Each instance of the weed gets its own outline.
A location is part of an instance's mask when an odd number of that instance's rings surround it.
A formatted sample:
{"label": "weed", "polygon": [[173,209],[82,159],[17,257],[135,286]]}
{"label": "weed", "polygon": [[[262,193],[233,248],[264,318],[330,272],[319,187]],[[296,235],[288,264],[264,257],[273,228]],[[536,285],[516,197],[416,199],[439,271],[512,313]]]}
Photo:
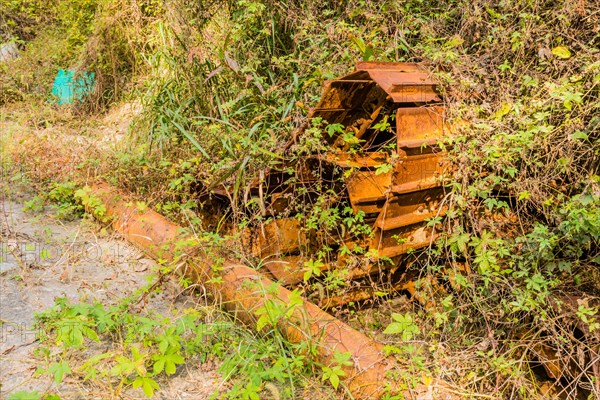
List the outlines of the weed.
{"label": "weed", "polygon": [[61,400],[60,396],[53,394],[42,394],[37,391],[17,391],[12,393],[8,396],[7,400]]}

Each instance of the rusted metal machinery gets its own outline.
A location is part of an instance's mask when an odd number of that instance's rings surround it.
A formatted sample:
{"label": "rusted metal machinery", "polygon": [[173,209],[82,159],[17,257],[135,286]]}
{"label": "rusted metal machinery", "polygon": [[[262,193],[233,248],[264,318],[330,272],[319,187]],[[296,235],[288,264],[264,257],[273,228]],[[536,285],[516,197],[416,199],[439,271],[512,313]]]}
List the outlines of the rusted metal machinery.
{"label": "rusted metal machinery", "polygon": [[[353,73],[326,83],[320,102],[309,112],[308,119],[321,127],[317,131],[330,132],[322,137],[323,147],[296,161],[292,168],[266,171],[249,189],[249,196],[256,198],[263,218],[260,223],[243,232],[246,246],[269,274],[285,286],[303,285],[310,298],[323,308],[332,308],[349,302],[366,300],[378,294],[389,294],[402,289],[427,308],[433,305],[432,292],[445,293],[445,287],[453,287],[453,273],[449,268],[445,273],[448,285],[443,285],[441,276],[426,276],[409,268],[416,250],[432,244],[436,237],[435,227],[445,212],[443,178],[448,169],[442,140],[449,132],[441,97],[435,80],[417,64],[399,63],[360,62]],[[579,364],[575,365],[572,355],[562,355],[547,345],[538,344],[531,355],[533,360],[538,360],[552,379],[565,381],[566,389],[578,374],[589,374],[597,383],[599,371],[597,336],[578,328],[585,340],[574,340],[580,350]],[[320,211],[349,208],[354,216],[360,215],[370,229],[357,234],[322,223],[311,225],[303,213],[300,219],[293,202],[309,203],[315,201],[311,188],[320,185],[320,194],[328,192],[326,204],[315,203]],[[313,268],[328,272],[344,270],[347,283],[337,291],[328,290],[325,278],[314,276]],[[302,144],[303,137],[313,134],[310,122],[297,131],[286,150]],[[362,249],[360,261],[348,256],[354,246]],[[467,266],[454,264],[452,268],[466,271]],[[594,390],[600,390],[596,382]]]}
{"label": "rusted metal machinery", "polygon": [[[263,218],[260,224],[244,232],[245,246],[273,277],[287,285],[299,284],[306,280],[307,261],[321,270],[346,269],[346,279],[351,283],[338,293],[322,292],[316,301],[323,307],[328,308],[352,301],[364,300],[383,290],[405,289],[414,292],[414,281],[408,277],[403,260],[407,254],[431,244],[435,238],[434,225],[425,221],[444,214],[441,178],[445,171],[444,153],[438,144],[447,129],[436,81],[416,63],[398,63],[360,62],[353,73],[326,83],[321,100],[308,116],[310,122],[294,134],[294,140],[289,143],[288,150],[297,146],[310,132],[311,124],[321,124],[322,130],[331,133],[322,136],[324,150],[311,154],[285,170],[269,170],[249,188],[250,195],[258,200]],[[308,226],[306,220],[294,212],[292,201],[315,202],[308,188],[315,184],[328,193],[328,201],[321,208],[351,209],[354,216],[359,216],[372,230],[358,235],[338,228]],[[367,256],[360,262],[352,262],[348,256],[358,245]],[[325,244],[328,250],[315,265],[315,243]],[[375,274],[379,283],[387,282],[382,286],[373,285]]]}
{"label": "rusted metal machinery", "polygon": [[[129,199],[107,184],[96,184],[90,192],[102,201],[106,209],[101,219],[105,222],[110,219],[112,227],[126,239],[140,248],[151,257],[172,263],[177,263],[179,272],[205,287],[238,320],[256,329],[260,311],[269,301],[278,304],[289,304],[292,295],[290,291],[276,284],[256,271],[234,260],[225,261],[219,270],[214,269],[215,254],[209,249],[204,249],[201,243],[184,229],[150,209],[140,210]],[[352,364],[342,366],[346,375],[342,378],[353,399],[377,399],[386,393],[397,394],[404,398],[443,400],[454,400],[460,398],[455,389],[445,382],[434,378],[426,384],[416,381],[408,388],[388,378],[387,373],[395,367],[386,357],[383,350],[383,345],[371,339],[306,300],[289,310],[289,317],[277,319],[277,328],[292,343],[308,342],[314,347],[314,358],[327,366],[337,352],[351,353]],[[225,254],[217,254],[225,260]]]}

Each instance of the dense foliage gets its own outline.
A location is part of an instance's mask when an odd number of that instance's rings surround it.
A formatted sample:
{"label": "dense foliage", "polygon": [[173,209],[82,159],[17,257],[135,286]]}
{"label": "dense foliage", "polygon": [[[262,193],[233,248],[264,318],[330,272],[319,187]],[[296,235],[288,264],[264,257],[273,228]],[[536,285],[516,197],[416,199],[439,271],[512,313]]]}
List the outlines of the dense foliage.
{"label": "dense foliage", "polygon": [[[396,314],[388,332],[429,340],[432,346],[390,345],[390,352],[412,357],[415,373],[436,374],[471,391],[507,398],[533,398],[541,395],[530,368],[544,361],[542,348],[550,348],[571,364],[573,377],[562,383],[571,395],[583,388],[594,396],[599,387],[589,375],[591,361],[578,356],[584,351],[597,348],[600,245],[600,7],[592,1],[508,0],[497,1],[375,0],[325,1],[269,0],[187,1],[61,0],[52,5],[43,1],[2,0],[4,9],[2,35],[20,40],[29,51],[23,59],[44,59],[43,69],[73,66],[98,73],[100,86],[93,103],[101,109],[116,100],[136,99],[143,107],[123,148],[111,155],[107,176],[116,184],[150,198],[152,205],[172,218],[199,226],[209,189],[220,183],[229,184],[236,223],[247,223],[258,216],[243,214],[243,187],[267,168],[282,164],[281,148],[318,98],[324,81],[350,71],[357,60],[423,62],[441,81],[450,119],[457,126],[446,145],[456,168],[446,196],[451,210],[443,221],[443,238],[416,261],[423,274],[450,274],[462,289],[436,299],[435,311],[411,310],[413,316]],[[0,102],[48,94],[49,72],[41,83],[9,73],[3,80]],[[321,225],[336,224],[348,217],[345,210],[327,210],[325,199],[302,210]],[[52,54],[39,55],[39,38],[53,38]],[[320,148],[307,139],[292,158]],[[310,133],[317,135],[325,128],[317,126]],[[400,320],[411,329],[396,329]],[[349,225],[359,229],[360,221],[352,220]],[[16,60],[17,71],[28,67]],[[415,320],[429,329],[418,329]]]}

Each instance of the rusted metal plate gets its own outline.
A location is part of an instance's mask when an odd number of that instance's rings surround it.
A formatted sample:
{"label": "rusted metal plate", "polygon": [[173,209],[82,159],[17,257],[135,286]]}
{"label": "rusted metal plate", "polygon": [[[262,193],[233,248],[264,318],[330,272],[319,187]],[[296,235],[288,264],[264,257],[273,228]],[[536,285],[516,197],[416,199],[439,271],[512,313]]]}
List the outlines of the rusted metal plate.
{"label": "rusted metal plate", "polygon": [[365,168],[374,167],[388,162],[389,157],[387,153],[383,152],[368,152],[357,154],[355,154],[344,152],[338,153],[329,153],[321,157],[324,160],[344,168]]}
{"label": "rusted metal plate", "polygon": [[365,61],[361,61],[356,64],[355,69],[362,72],[363,71],[376,70],[385,71],[390,70],[400,72],[424,72],[426,71],[421,65],[416,63],[396,62],[383,62]]}
{"label": "rusted metal plate", "polygon": [[444,194],[443,188],[436,188],[428,190],[420,191],[391,197],[384,206],[376,221],[375,226],[385,231],[386,230],[394,229],[424,221],[426,219],[438,215],[444,215],[445,210],[439,207]]}
{"label": "rusted metal plate", "polygon": [[406,139],[398,142],[398,148],[408,153],[413,153],[413,149],[420,149],[422,153],[426,152],[430,152],[432,148],[438,144],[440,140],[435,138],[419,139]]}
{"label": "rusted metal plate", "polygon": [[407,157],[400,161],[397,165],[391,188],[392,192],[399,194],[432,188],[439,185],[438,181],[441,175],[445,170],[446,164],[443,153],[430,153],[420,155]]}
{"label": "rusted metal plate", "polygon": [[[269,273],[274,276],[281,285],[294,285],[304,281],[304,274],[306,271],[305,262],[309,259],[305,256],[298,255],[284,256],[274,256],[266,258],[262,263]],[[323,273],[337,267],[337,263],[324,263],[320,269]]]}
{"label": "rusted metal plate", "polygon": [[[352,205],[353,210],[356,214],[356,212],[361,211],[367,215],[374,214],[378,215],[382,211],[386,201],[385,199],[368,203],[364,203]],[[376,217],[373,218],[373,224],[375,221]]]}
{"label": "rusted metal plate", "polygon": [[350,270],[348,277],[351,280],[356,280],[362,278],[369,275],[378,274],[392,270],[397,269],[401,262],[401,257],[391,258],[391,262],[371,261],[357,265],[353,266]]}
{"label": "rusted metal plate", "polygon": [[435,297],[448,294],[446,290],[435,277],[429,276],[421,277],[413,271],[404,273],[399,279],[387,284],[379,286],[375,285],[371,282],[362,287],[357,287],[345,290],[343,294],[323,297],[318,303],[321,308],[328,309],[336,307],[352,302],[363,301],[375,297],[377,292],[385,292],[392,294],[404,290],[408,292],[415,301],[419,302],[426,310],[433,310],[436,304]]}
{"label": "rusted metal plate", "polygon": [[293,195],[294,194],[290,193],[277,192],[270,195],[270,201],[266,209],[266,215],[280,215],[284,213],[288,208],[293,200]]}
{"label": "rusted metal plate", "polygon": [[398,144],[398,149],[405,147],[418,147],[423,144],[432,145],[442,138],[444,133],[444,112],[442,107],[402,107],[397,110],[396,115],[396,120]]}
{"label": "rusted metal plate", "polygon": [[262,262],[265,268],[276,278],[278,282],[284,285],[290,285],[302,282],[304,273],[303,266],[305,258],[301,256],[288,256],[284,257],[274,256],[266,259]]}
{"label": "rusted metal plate", "polygon": [[[395,103],[416,103],[439,102],[441,99],[436,92],[437,87],[435,84],[423,83],[407,83],[400,84],[392,84],[388,93]],[[419,76],[410,79],[416,82],[420,80],[426,81],[426,76]]]}
{"label": "rusted metal plate", "polygon": [[389,97],[393,103],[419,103],[438,102],[442,100],[436,91],[437,84],[418,65],[409,63],[374,63],[364,62],[358,64],[355,72],[335,80],[325,82],[324,89],[321,99],[317,106],[309,112],[308,118],[320,117],[330,123],[341,123],[348,127],[352,122],[365,117],[362,113],[370,116]]}
{"label": "rusted metal plate", "polygon": [[352,109],[338,108],[314,108],[310,110],[309,116],[312,118],[321,118],[325,121],[330,124],[338,123],[342,123],[342,124],[346,121],[351,121],[355,119],[368,116],[368,113],[361,111],[357,111],[363,115],[361,116],[355,116],[356,111]]}
{"label": "rusted metal plate", "polygon": [[369,75],[391,98],[394,103],[417,103],[440,102],[441,99],[437,92],[437,86],[436,82],[429,78],[429,74],[421,72],[405,72],[389,69],[387,70],[373,69],[368,71]]}
{"label": "rusted metal plate", "polygon": [[297,219],[289,218],[281,218],[269,222],[255,228],[247,230],[246,236],[244,241],[246,246],[250,245],[254,256],[263,258],[278,254],[284,254],[298,251],[301,245],[307,243],[307,237],[303,230],[300,229],[300,224]]}
{"label": "rusted metal plate", "polygon": [[346,289],[343,293],[338,295],[326,296],[321,299],[317,303],[321,308],[326,310],[350,303],[364,301],[375,297],[377,292],[387,291],[389,293],[394,292],[396,288],[390,287],[381,288],[371,284],[358,288]]}
{"label": "rusted metal plate", "polygon": [[371,212],[380,211],[383,205],[379,203],[388,199],[391,194],[403,194],[433,188],[440,185],[439,178],[444,171],[445,165],[443,155],[439,153],[430,153],[421,155],[406,157],[399,162],[394,171],[378,174],[374,171],[355,171],[346,181],[349,197],[352,207],[356,211],[365,207]]}
{"label": "rusted metal plate", "polygon": [[383,173],[378,175],[373,171],[356,171],[346,181],[349,197],[351,204],[355,210],[361,205],[366,205],[380,201],[385,200],[392,185],[392,180],[393,172]]}
{"label": "rusted metal plate", "polygon": [[379,257],[394,257],[408,252],[414,250],[428,246],[435,241],[437,235],[434,235],[432,228],[420,224],[416,224],[385,231],[378,228],[374,229],[374,236],[371,240],[370,248],[377,250]]}
{"label": "rusted metal plate", "polygon": [[326,82],[323,94],[321,100],[308,116],[309,118],[320,117],[325,118],[322,112],[327,110],[338,111],[347,111],[364,110],[369,114],[375,110],[376,104],[380,104],[387,96],[386,92],[375,84],[372,80],[360,81],[350,81],[335,80]]}

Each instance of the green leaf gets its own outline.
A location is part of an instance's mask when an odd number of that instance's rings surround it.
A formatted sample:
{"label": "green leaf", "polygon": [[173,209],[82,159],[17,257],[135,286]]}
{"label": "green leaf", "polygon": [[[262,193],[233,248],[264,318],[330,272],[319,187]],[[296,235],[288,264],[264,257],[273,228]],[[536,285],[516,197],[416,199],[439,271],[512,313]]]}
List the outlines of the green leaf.
{"label": "green leaf", "polygon": [[420,332],[419,328],[415,325],[411,315],[407,313],[408,314],[403,315],[395,313],[391,315],[394,321],[384,330],[384,334],[401,334],[404,341],[408,341],[413,339],[415,335],[419,334]]}
{"label": "green leaf", "polygon": [[150,398],[153,397],[154,391],[160,389],[158,383],[151,378],[147,377],[138,376],[132,384],[132,388],[137,388],[141,387],[145,395]]}
{"label": "green leaf", "polygon": [[7,400],[37,400],[41,399],[41,394],[36,390],[31,392],[23,391],[18,391],[13,393],[8,396]]}
{"label": "green leaf", "polygon": [[134,362],[126,357],[122,356],[117,356],[116,358],[117,364],[110,371],[111,375],[116,376],[121,375],[125,376],[130,374],[135,368]]}
{"label": "green leaf", "polygon": [[82,333],[86,333],[85,334],[88,338],[97,342],[101,341],[100,340],[96,332],[92,329],[86,326],[85,325],[82,329]]}
{"label": "green leaf", "polygon": [[571,57],[572,54],[568,48],[564,46],[558,46],[552,49],[552,53],[559,58],[563,59],[567,59]]}
{"label": "green leaf", "polygon": [[334,353],[334,357],[337,363],[342,366],[350,366],[354,364],[351,360],[352,356],[352,352],[343,352],[335,351]]}
{"label": "green leaf", "polygon": [[158,346],[160,353],[165,354],[169,346],[169,341],[167,340],[162,340],[159,342],[159,346]]}
{"label": "green leaf", "polygon": [[581,131],[576,131],[570,136],[574,139],[579,140],[583,140],[585,141],[589,139],[588,135],[585,132]]}
{"label": "green leaf", "polygon": [[335,389],[337,389],[339,385],[339,379],[338,375],[334,374],[332,374],[329,379],[330,382],[334,388]]}
{"label": "green leaf", "polygon": [[176,371],[176,366],[174,363],[167,361],[165,363],[165,374],[167,375],[171,375],[175,373]]}
{"label": "green leaf", "polygon": [[462,233],[456,237],[456,241],[457,247],[460,252],[466,252],[467,248],[467,243],[468,243],[470,239],[470,235],[467,233]]}
{"label": "green leaf", "polygon": [[166,356],[165,368],[165,372],[167,375],[171,375],[175,373],[176,371],[176,365],[185,363],[185,362],[182,356],[178,354],[170,354]]}
{"label": "green leaf", "polygon": [[160,353],[165,354],[171,352],[178,351],[181,347],[180,340],[181,342],[181,337],[175,333],[173,329],[168,329],[164,334],[160,335],[158,339],[159,349]]}
{"label": "green leaf", "polygon": [[486,7],[486,10],[490,16],[494,19],[501,19],[503,18],[502,14],[500,14],[491,8],[490,7]]}
{"label": "green leaf", "polygon": [[59,385],[62,381],[64,377],[64,375],[72,372],[67,362],[63,361],[59,363],[55,363],[51,364],[47,371],[52,374],[53,374],[54,380],[57,385]]}
{"label": "green leaf", "polygon": [[155,375],[157,375],[161,373],[164,369],[165,363],[165,359],[161,357],[161,358],[157,360],[154,364],[153,369]]}
{"label": "green leaf", "polygon": [[326,131],[331,138],[335,133],[343,133],[344,131],[344,127],[342,124],[336,123],[335,124],[331,124],[326,127]]}
{"label": "green leaf", "polygon": [[531,196],[530,192],[526,191],[523,191],[519,193],[518,198],[519,201],[529,199]]}
{"label": "green leaf", "polygon": [[264,327],[270,324],[269,318],[267,313],[264,313],[258,318],[256,327],[257,331],[261,331]]}
{"label": "green leaf", "polygon": [[455,35],[448,41],[444,44],[444,47],[450,48],[454,48],[459,46],[463,44],[465,40],[461,37],[457,35]]}
{"label": "green leaf", "polygon": [[159,355],[154,357],[155,361],[156,360],[153,366],[154,372],[155,375],[160,373],[164,371],[166,375],[173,375],[176,371],[176,366],[179,364],[183,364],[186,362],[181,355],[172,351],[171,353]]}
{"label": "green leaf", "polygon": [[309,280],[313,275],[316,276],[320,276],[321,274],[321,269],[324,265],[323,261],[317,260],[312,260],[312,259],[304,263],[305,271],[303,277],[303,278],[305,282]]}
{"label": "green leaf", "polygon": [[501,107],[494,113],[494,118],[498,121],[500,120],[511,111],[512,107],[512,105],[507,103],[503,103]]}
{"label": "green leaf", "polygon": [[397,334],[401,333],[404,329],[404,328],[403,324],[397,323],[390,323],[386,328],[383,333],[386,334]]}
{"label": "green leaf", "polygon": [[386,173],[392,170],[393,168],[394,167],[390,164],[386,163],[382,164],[381,164],[376,167],[375,175],[378,175]]}
{"label": "green leaf", "polygon": [[511,178],[514,178],[518,170],[514,167],[507,167],[506,166],[505,171]]}

